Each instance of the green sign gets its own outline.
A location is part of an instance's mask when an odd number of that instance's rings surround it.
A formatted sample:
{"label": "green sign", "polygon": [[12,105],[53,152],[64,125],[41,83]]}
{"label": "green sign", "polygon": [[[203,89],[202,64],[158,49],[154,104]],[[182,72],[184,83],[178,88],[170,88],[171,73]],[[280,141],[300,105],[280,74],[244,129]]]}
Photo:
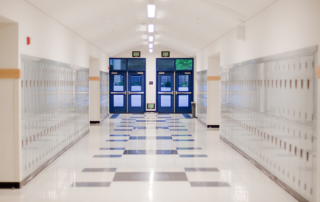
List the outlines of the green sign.
{"label": "green sign", "polygon": [[140,57],[140,51],[132,51],[132,57]]}
{"label": "green sign", "polygon": [[155,109],[155,104],[153,103],[148,103],[147,105],[147,109]]}
{"label": "green sign", "polygon": [[193,60],[191,59],[176,59],[176,70],[193,70]]}
{"label": "green sign", "polygon": [[161,54],[162,57],[170,57],[170,51],[162,51]]}

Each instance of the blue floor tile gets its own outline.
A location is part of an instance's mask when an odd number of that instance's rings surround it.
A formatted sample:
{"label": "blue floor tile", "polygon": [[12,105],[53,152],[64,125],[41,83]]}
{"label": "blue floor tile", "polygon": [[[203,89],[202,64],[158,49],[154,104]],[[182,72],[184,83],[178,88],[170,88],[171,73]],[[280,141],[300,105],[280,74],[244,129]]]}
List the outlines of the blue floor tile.
{"label": "blue floor tile", "polygon": [[125,150],[125,148],[117,148],[113,147],[115,148],[100,148],[100,150]]}
{"label": "blue floor tile", "polygon": [[132,129],[146,129],[146,127],[135,127]]}
{"label": "blue floor tile", "polygon": [[129,140],[105,140],[108,142],[127,142]]}
{"label": "blue floor tile", "polygon": [[187,135],[182,134],[180,135],[171,135],[174,136],[178,136],[182,137],[189,136],[193,136],[189,134]]}
{"label": "blue floor tile", "polygon": [[181,157],[209,157],[206,155],[178,155]]}
{"label": "blue floor tile", "polygon": [[120,115],[118,114],[114,114],[109,118],[111,119],[115,119]]}
{"label": "blue floor tile", "polygon": [[114,129],[114,131],[132,131],[132,129]]}
{"label": "blue floor tile", "polygon": [[186,126],[178,125],[176,126],[167,126],[170,127],[184,127]]}
{"label": "blue floor tile", "polygon": [[188,131],[188,129],[170,129],[170,131]]}
{"label": "blue floor tile", "polygon": [[130,136],[130,138],[128,139],[133,140],[145,140],[146,138],[146,136]]}
{"label": "blue floor tile", "polygon": [[180,150],[202,150],[202,148],[200,147],[178,147],[175,149]]}
{"label": "blue floor tile", "polygon": [[127,137],[131,135],[122,135],[114,134],[116,135],[111,135],[109,136],[116,137]]}
{"label": "blue floor tile", "polygon": [[94,155],[93,159],[94,158],[120,158],[123,156],[121,155]]}
{"label": "blue floor tile", "polygon": [[145,155],[149,154],[164,155],[164,154],[171,155],[178,154],[177,150],[125,150],[123,154],[126,155]]}
{"label": "blue floor tile", "polygon": [[187,119],[192,119],[192,117],[188,114],[181,114]]}
{"label": "blue floor tile", "polygon": [[148,137],[146,136],[130,136],[130,140],[149,140],[147,139],[152,140],[154,139],[159,140],[170,140],[173,138],[170,136],[155,136],[157,137],[153,136]]}
{"label": "blue floor tile", "polygon": [[156,129],[170,129],[167,127],[156,127]]}

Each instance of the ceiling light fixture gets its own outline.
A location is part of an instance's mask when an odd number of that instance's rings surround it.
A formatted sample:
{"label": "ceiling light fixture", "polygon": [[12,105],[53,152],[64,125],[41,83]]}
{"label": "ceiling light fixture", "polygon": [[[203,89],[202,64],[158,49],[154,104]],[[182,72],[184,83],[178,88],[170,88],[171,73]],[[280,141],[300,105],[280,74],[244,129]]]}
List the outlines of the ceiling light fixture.
{"label": "ceiling light fixture", "polygon": [[149,44],[149,47],[150,49],[153,48],[153,44]]}
{"label": "ceiling light fixture", "polygon": [[149,52],[152,53],[153,51],[153,49],[149,49]]}
{"label": "ceiling light fixture", "polygon": [[153,33],[154,31],[154,25],[153,24],[149,24],[148,27],[148,31],[149,33]]}
{"label": "ceiling light fixture", "polygon": [[153,36],[149,36],[149,42],[153,42],[154,38]]}
{"label": "ceiling light fixture", "polygon": [[155,12],[156,8],[155,5],[149,5],[147,6],[148,14],[149,19],[150,18],[154,18],[155,16]]}

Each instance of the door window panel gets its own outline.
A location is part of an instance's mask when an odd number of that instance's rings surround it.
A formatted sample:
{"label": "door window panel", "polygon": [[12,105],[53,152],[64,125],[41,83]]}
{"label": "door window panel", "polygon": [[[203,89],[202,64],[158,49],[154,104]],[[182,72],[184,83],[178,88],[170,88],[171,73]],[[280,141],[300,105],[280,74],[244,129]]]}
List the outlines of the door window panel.
{"label": "door window panel", "polygon": [[114,77],[113,87],[113,91],[117,92],[122,91],[124,91],[124,84],[123,79],[125,78],[121,75],[113,75]]}
{"label": "door window panel", "polygon": [[113,70],[126,70],[127,66],[126,68],[126,59],[110,59],[110,69]]}
{"label": "door window panel", "polygon": [[142,96],[140,95],[131,95],[131,107],[141,107],[142,105]]}
{"label": "door window panel", "polygon": [[171,107],[171,95],[161,95],[161,107]]}
{"label": "door window panel", "polygon": [[193,60],[191,59],[176,59],[176,70],[192,70],[193,68]]}
{"label": "door window panel", "polygon": [[171,85],[172,87],[171,78],[173,77],[169,76],[161,76],[160,79],[161,85],[160,89],[161,87],[160,91],[165,92],[171,92],[172,90]]}
{"label": "door window panel", "polygon": [[140,76],[131,76],[131,92],[138,92],[142,91],[142,77]]}
{"label": "door window panel", "polygon": [[178,80],[179,78],[178,85],[178,91],[183,92],[188,92],[189,90],[189,75],[179,75]]}
{"label": "door window panel", "polygon": [[179,95],[178,101],[179,100],[178,106],[181,107],[189,107],[189,96],[187,95]]}
{"label": "door window panel", "polygon": [[124,107],[124,95],[113,95],[113,107]]}

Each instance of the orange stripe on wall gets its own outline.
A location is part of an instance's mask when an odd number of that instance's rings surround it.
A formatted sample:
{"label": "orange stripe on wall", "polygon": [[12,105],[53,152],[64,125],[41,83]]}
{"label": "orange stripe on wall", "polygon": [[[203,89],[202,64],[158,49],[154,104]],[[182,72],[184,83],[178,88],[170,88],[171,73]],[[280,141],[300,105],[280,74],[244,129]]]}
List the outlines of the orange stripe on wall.
{"label": "orange stripe on wall", "polygon": [[20,69],[0,69],[0,79],[20,79],[21,75],[21,73]]}
{"label": "orange stripe on wall", "polygon": [[320,66],[317,66],[316,69],[316,77],[319,78],[320,78]]}
{"label": "orange stripe on wall", "polygon": [[90,77],[89,80],[92,81],[100,81],[100,77]]}
{"label": "orange stripe on wall", "polygon": [[207,79],[207,81],[219,81],[220,80],[220,76],[208,76]]}

